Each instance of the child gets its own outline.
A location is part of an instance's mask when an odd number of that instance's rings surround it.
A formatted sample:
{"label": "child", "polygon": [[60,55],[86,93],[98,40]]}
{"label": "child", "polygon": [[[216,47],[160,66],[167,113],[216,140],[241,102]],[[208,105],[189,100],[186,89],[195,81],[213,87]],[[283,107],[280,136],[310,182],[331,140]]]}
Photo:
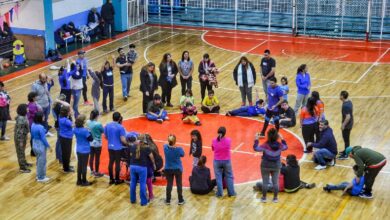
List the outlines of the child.
{"label": "child", "polygon": [[[363,176],[361,176],[359,182],[357,182],[357,177],[358,179],[357,175],[350,183],[346,182],[343,182],[337,185],[330,184],[326,184],[326,186],[322,188],[324,189],[322,190],[329,192],[329,193],[333,190],[343,190],[342,196],[343,195],[347,193],[352,196],[359,196],[360,193],[362,193],[364,184],[365,182],[365,177]],[[357,174],[358,169],[358,165],[354,165],[353,168],[355,175]]]}
{"label": "child", "polygon": [[229,110],[226,114],[226,116],[233,116],[250,117],[255,116],[264,115],[266,111],[265,108],[265,104],[264,100],[259,98],[258,92],[256,88],[256,102],[254,106],[243,106],[237,109],[230,111]]}
{"label": "child", "polygon": [[205,97],[202,102],[202,106],[201,108],[204,113],[219,113],[220,108],[218,98],[214,96],[214,92],[215,91],[212,90],[208,91],[208,96]]}
{"label": "child", "polygon": [[102,77],[102,75],[97,71],[95,72],[91,69],[89,69],[88,72],[91,77],[93,80],[91,92],[91,95],[93,99],[94,109],[100,113],[99,101],[101,92],[100,89],[103,88]]}
{"label": "child", "polygon": [[191,133],[191,142],[189,154],[191,156],[192,154],[193,158],[193,167],[197,166],[199,161],[199,159],[202,155],[202,138],[200,132],[197,130],[192,130]]}
{"label": "child", "polygon": [[283,94],[284,101],[285,99],[287,102],[288,98],[289,89],[287,77],[282,77],[281,79],[281,83],[280,87],[283,92],[284,96]]}
{"label": "child", "polygon": [[135,50],[136,46],[134,44],[130,44],[129,47],[130,50],[129,51],[127,55],[127,59],[129,63],[134,64],[138,57],[137,51]]}
{"label": "child", "polygon": [[27,136],[29,132],[30,128],[29,123],[26,116],[27,114],[27,104],[20,104],[17,108],[17,116],[15,119],[16,122],[14,130],[14,139],[16,150],[19,166],[21,174],[22,173],[29,173],[32,171],[28,168],[32,166],[32,164],[28,163],[27,162],[25,156],[25,150],[27,142]]}
{"label": "child", "polygon": [[99,173],[100,158],[102,146],[102,134],[104,133],[104,129],[102,125],[98,120],[99,116],[99,111],[97,110],[92,110],[90,114],[90,120],[87,121],[87,126],[91,133],[93,138],[92,142],[90,143],[91,149],[89,164],[91,170],[91,174],[95,177],[101,177],[105,174]]}
{"label": "child", "polygon": [[164,109],[164,106],[161,101],[161,97],[159,94],[155,94],[152,101],[150,101],[148,107],[148,111],[146,115],[147,119],[151,121],[156,121],[161,124],[164,120],[169,120],[167,113]]}
{"label": "child", "polygon": [[[36,102],[37,96],[38,96],[36,92],[30,92],[28,95],[27,113],[27,117],[29,122],[30,129],[31,128],[35,114],[38,112],[42,112],[42,107]],[[30,139],[31,151],[31,156],[35,156],[35,154],[33,150],[32,138]]]}
{"label": "child", "polygon": [[76,145],[77,158],[78,162],[77,171],[77,183],[75,183],[79,186],[88,186],[92,184],[86,180],[86,178],[88,159],[91,149],[90,144],[90,142],[94,140],[91,134],[88,130],[89,129],[84,128],[86,117],[85,115],[79,115],[75,123],[75,127],[73,130],[73,134],[75,135],[77,144]]}
{"label": "child", "polygon": [[180,101],[180,109],[182,110],[186,105],[186,103],[192,103],[190,104],[194,105],[194,99],[192,91],[189,89],[187,89],[185,93],[185,95],[181,96]]}
{"label": "child", "polygon": [[5,135],[6,131],[6,127],[8,119],[9,120],[11,120],[9,110],[10,103],[11,99],[7,91],[6,92],[4,88],[4,84],[1,80],[0,83],[0,121],[1,135],[0,140],[3,141],[8,141],[11,139]]}
{"label": "child", "polygon": [[202,125],[201,124],[199,119],[196,114],[197,114],[196,106],[193,105],[189,102],[187,102],[185,107],[181,110],[183,110],[183,119],[182,119],[184,123],[192,123],[198,126]]}

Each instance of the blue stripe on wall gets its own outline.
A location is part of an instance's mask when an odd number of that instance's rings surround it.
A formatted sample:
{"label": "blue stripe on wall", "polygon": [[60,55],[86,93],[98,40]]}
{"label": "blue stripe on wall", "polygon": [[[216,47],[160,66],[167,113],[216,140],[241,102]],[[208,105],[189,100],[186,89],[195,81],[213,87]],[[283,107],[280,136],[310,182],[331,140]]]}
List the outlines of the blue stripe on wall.
{"label": "blue stripe on wall", "polygon": [[11,29],[15,35],[16,34],[27,35],[42,36],[46,33],[45,32],[44,30],[40,30],[24,28],[11,27]]}
{"label": "blue stripe on wall", "polygon": [[[54,30],[56,30],[62,26],[64,24],[68,24],[69,22],[73,22],[77,28],[82,25],[86,25],[87,24],[88,16],[90,9],[87,10],[76,14],[75,14],[62,18],[55,20],[54,21]],[[100,14],[101,7],[98,7],[97,10],[99,13]]]}

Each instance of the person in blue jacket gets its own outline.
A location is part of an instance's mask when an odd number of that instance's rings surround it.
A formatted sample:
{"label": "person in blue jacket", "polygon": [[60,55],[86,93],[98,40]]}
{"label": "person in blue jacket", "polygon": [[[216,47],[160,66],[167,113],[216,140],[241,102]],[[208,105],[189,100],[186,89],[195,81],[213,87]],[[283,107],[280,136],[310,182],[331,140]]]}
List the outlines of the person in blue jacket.
{"label": "person in blue jacket", "polygon": [[86,116],[84,115],[79,115],[75,122],[75,127],[73,130],[73,134],[75,135],[76,139],[76,149],[78,162],[77,171],[77,182],[76,184],[80,186],[88,186],[92,184],[91,182],[88,182],[86,177],[88,160],[89,156],[91,150],[90,143],[93,139],[92,135],[88,129],[84,127]]}
{"label": "person in blue jacket", "polygon": [[294,109],[294,110],[297,116],[298,111],[301,107],[306,106],[310,93],[311,85],[311,80],[310,75],[308,72],[308,68],[306,64],[303,64],[298,67],[296,79],[297,93],[296,103]]}
{"label": "person in blue jacket", "polygon": [[46,163],[47,161],[46,156],[46,152],[48,148],[52,153],[52,150],[46,138],[46,130],[43,125],[43,112],[40,111],[35,114],[33,123],[31,127],[31,134],[33,146],[33,150],[37,158],[36,165],[37,169],[36,178],[37,181],[43,183],[47,182],[51,179],[50,178],[46,176]]}
{"label": "person in blue jacket", "polygon": [[87,85],[88,73],[87,75],[88,67],[88,61],[85,57],[85,51],[81,50],[78,53],[78,58],[76,61],[77,64],[81,66],[82,72],[82,79],[83,87],[82,92],[85,106],[86,105],[91,105],[93,104],[88,101],[87,92]]}
{"label": "person in blue jacket", "polygon": [[70,161],[72,149],[72,145],[73,133],[72,127],[73,125],[71,116],[70,107],[66,106],[62,106],[60,110],[60,116],[58,121],[59,129],[60,147],[61,145],[62,159],[63,169],[64,173],[69,173],[74,172],[74,170],[72,166],[70,166]]}
{"label": "person in blue jacket", "polygon": [[64,66],[61,66],[58,73],[58,78],[61,90],[60,89],[60,94],[64,94],[66,97],[65,101],[68,103],[70,103],[72,92],[71,87],[70,74]]}
{"label": "person in blue jacket", "polygon": [[263,115],[266,113],[265,107],[265,103],[263,99],[260,99],[256,88],[256,102],[254,106],[243,106],[237,109],[232,110],[227,112],[226,115],[227,116],[234,116],[249,117]]}
{"label": "person in blue jacket", "polygon": [[358,196],[363,192],[363,188],[365,181],[365,180],[364,176],[361,176],[359,180],[359,177],[357,176],[358,166],[354,164],[353,169],[356,176],[351,182],[343,182],[337,185],[330,184],[326,184],[326,186],[322,188],[324,189],[322,190],[329,192],[329,193],[333,190],[343,190],[342,196],[343,195],[348,194],[352,196]]}

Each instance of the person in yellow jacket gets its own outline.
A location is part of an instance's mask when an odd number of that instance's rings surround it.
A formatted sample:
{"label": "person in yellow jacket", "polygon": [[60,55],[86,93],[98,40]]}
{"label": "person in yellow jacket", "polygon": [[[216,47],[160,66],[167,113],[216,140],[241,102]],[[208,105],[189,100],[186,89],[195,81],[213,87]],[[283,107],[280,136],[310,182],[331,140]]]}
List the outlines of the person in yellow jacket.
{"label": "person in yellow jacket", "polygon": [[218,99],[217,98],[214,93],[214,90],[210,90],[209,92],[208,90],[208,96],[205,97],[202,102],[202,106],[201,108],[204,113],[219,113],[220,108]]}

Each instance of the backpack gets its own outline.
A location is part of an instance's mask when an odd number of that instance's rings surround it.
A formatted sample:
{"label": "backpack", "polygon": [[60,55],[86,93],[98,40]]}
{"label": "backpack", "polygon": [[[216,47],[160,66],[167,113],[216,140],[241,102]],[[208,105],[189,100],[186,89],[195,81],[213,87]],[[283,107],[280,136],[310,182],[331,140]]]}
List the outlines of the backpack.
{"label": "backpack", "polygon": [[47,60],[53,62],[54,62],[62,60],[61,56],[58,50],[57,49],[53,50],[55,49],[49,49],[48,53],[46,57]]}

